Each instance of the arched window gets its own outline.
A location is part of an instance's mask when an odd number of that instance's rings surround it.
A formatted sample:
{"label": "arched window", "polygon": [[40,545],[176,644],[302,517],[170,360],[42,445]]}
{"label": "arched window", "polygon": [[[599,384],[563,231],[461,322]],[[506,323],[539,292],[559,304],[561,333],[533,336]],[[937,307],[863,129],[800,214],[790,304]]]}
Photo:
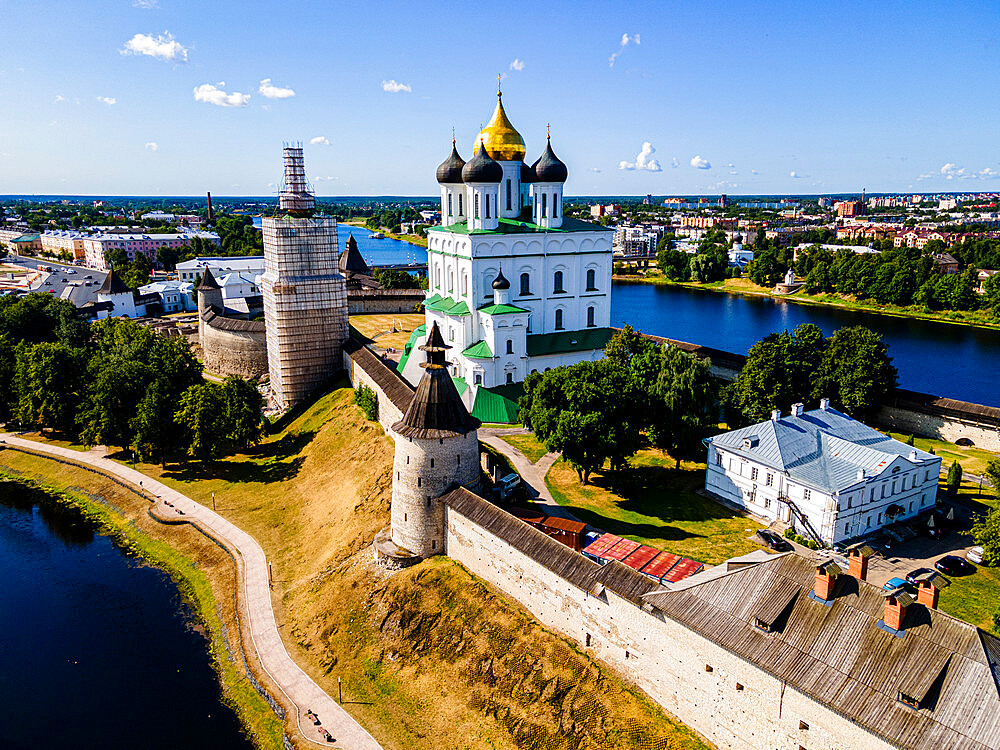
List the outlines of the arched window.
{"label": "arched window", "polygon": [[441,280],[442,276],[441,275],[441,268],[437,267],[435,270],[436,282],[436,286],[439,290],[442,285]]}
{"label": "arched window", "polygon": [[543,193],[542,195],[541,216],[544,219],[547,215],[547,194]]}
{"label": "arched window", "polygon": [[508,339],[506,343],[506,353],[508,354],[512,354],[514,353],[513,346],[513,341],[509,339]]}
{"label": "arched window", "polygon": [[463,195],[459,192],[458,199],[458,213],[460,216],[464,214],[463,203]]}
{"label": "arched window", "polygon": [[586,273],[586,291],[596,291],[596,273],[594,269],[588,269]]}
{"label": "arched window", "polygon": [[474,384],[477,385],[481,385],[482,383],[482,373],[478,371],[474,373]]}
{"label": "arched window", "polygon": [[552,218],[558,218],[558,209],[557,194],[553,193],[552,198]]}
{"label": "arched window", "polygon": [[448,278],[448,292],[449,294],[453,293],[454,289],[454,271],[449,271]]}
{"label": "arched window", "polygon": [[591,306],[587,308],[587,327],[593,327],[596,325],[595,320],[595,307]]}
{"label": "arched window", "polygon": [[560,309],[556,309],[555,314],[555,330],[563,330],[563,311]]}
{"label": "arched window", "polygon": [[490,201],[489,199],[490,197],[488,193],[485,196],[485,218],[491,218],[490,211]]}
{"label": "arched window", "polygon": [[520,276],[520,296],[525,296],[530,295],[530,278],[528,273],[522,273]]}
{"label": "arched window", "polygon": [[447,211],[449,216],[453,215],[453,196],[449,191],[447,198]]}
{"label": "arched window", "polygon": [[462,296],[468,296],[468,276],[465,272],[462,275]]}
{"label": "arched window", "polygon": [[475,193],[474,198],[474,218],[479,218],[479,195]]}
{"label": "arched window", "polygon": [[507,371],[506,376],[506,383],[508,384],[512,384],[513,382],[513,374]]}
{"label": "arched window", "polygon": [[506,208],[509,212],[512,208],[512,189],[511,180],[507,178],[506,183]]}
{"label": "arched window", "polygon": [[554,274],[554,284],[553,293],[562,293],[565,291],[563,285],[563,271],[556,271]]}

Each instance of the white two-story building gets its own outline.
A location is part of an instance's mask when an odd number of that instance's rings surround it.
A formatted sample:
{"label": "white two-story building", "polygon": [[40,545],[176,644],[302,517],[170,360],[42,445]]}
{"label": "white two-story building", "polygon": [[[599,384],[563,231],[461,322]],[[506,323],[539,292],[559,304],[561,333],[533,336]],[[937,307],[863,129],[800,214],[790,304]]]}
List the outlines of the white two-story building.
{"label": "white two-story building", "polygon": [[882,526],[917,515],[935,504],[942,459],[891,438],[830,407],[828,399],[823,399],[819,409],[805,412],[801,404],[793,405],[791,414],[783,418],[777,410],[768,421],[732,431],[705,440],[708,452],[705,489],[763,518],[786,522],[802,534],[832,544],[874,533]]}

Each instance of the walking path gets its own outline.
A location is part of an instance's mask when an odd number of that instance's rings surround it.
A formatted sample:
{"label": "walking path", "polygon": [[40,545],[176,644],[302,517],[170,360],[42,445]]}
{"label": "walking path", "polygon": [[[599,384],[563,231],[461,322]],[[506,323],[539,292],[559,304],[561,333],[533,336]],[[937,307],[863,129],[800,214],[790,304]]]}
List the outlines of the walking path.
{"label": "walking path", "polygon": [[545,482],[545,475],[559,457],[559,453],[547,453],[536,463],[532,464],[523,453],[503,440],[495,433],[480,430],[480,441],[492,447],[508,459],[521,477],[523,483],[527,485],[536,504],[543,506],[549,515],[579,521],[572,513],[554,500]]}
{"label": "walking path", "polygon": [[[353,750],[382,750],[376,740],[298,666],[285,649],[277,627],[272,606],[267,558],[255,539],[218,514],[146,475],[109,459],[98,450],[82,452],[20,438],[8,433],[0,433],[0,442],[53,456],[73,463],[90,465],[139,487],[159,498],[153,509],[158,519],[191,523],[232,552],[242,576],[242,603],[253,647],[264,670],[295,707],[298,729],[304,738],[315,743]],[[321,724],[317,726],[308,711],[317,716]]]}

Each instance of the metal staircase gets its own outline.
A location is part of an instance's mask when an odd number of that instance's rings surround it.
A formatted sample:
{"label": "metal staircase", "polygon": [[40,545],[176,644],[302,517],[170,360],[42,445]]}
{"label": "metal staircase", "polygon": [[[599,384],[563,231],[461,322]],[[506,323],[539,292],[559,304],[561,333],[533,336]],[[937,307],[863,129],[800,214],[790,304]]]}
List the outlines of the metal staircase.
{"label": "metal staircase", "polygon": [[812,540],[822,548],[827,546],[825,541],[816,531],[807,516],[787,494],[779,492],[778,501],[787,504],[791,511]]}

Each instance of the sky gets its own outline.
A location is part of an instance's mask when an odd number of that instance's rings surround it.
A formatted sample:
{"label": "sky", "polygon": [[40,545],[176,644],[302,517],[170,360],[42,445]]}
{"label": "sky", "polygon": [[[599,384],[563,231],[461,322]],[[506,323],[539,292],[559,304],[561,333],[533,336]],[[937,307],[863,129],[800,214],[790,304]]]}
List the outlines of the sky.
{"label": "sky", "polygon": [[499,74],[508,115],[525,140],[529,164],[539,156],[550,124],[554,151],[568,165],[567,195],[681,195],[876,192],[1000,191],[997,121],[1000,114],[1000,2],[876,2],[557,2],[455,3],[138,0],[0,2],[0,194],[167,195],[275,195],[280,181],[282,143],[304,143],[307,173],[317,195],[436,195],[434,169],[449,153],[452,127],[464,159],[493,110]]}

